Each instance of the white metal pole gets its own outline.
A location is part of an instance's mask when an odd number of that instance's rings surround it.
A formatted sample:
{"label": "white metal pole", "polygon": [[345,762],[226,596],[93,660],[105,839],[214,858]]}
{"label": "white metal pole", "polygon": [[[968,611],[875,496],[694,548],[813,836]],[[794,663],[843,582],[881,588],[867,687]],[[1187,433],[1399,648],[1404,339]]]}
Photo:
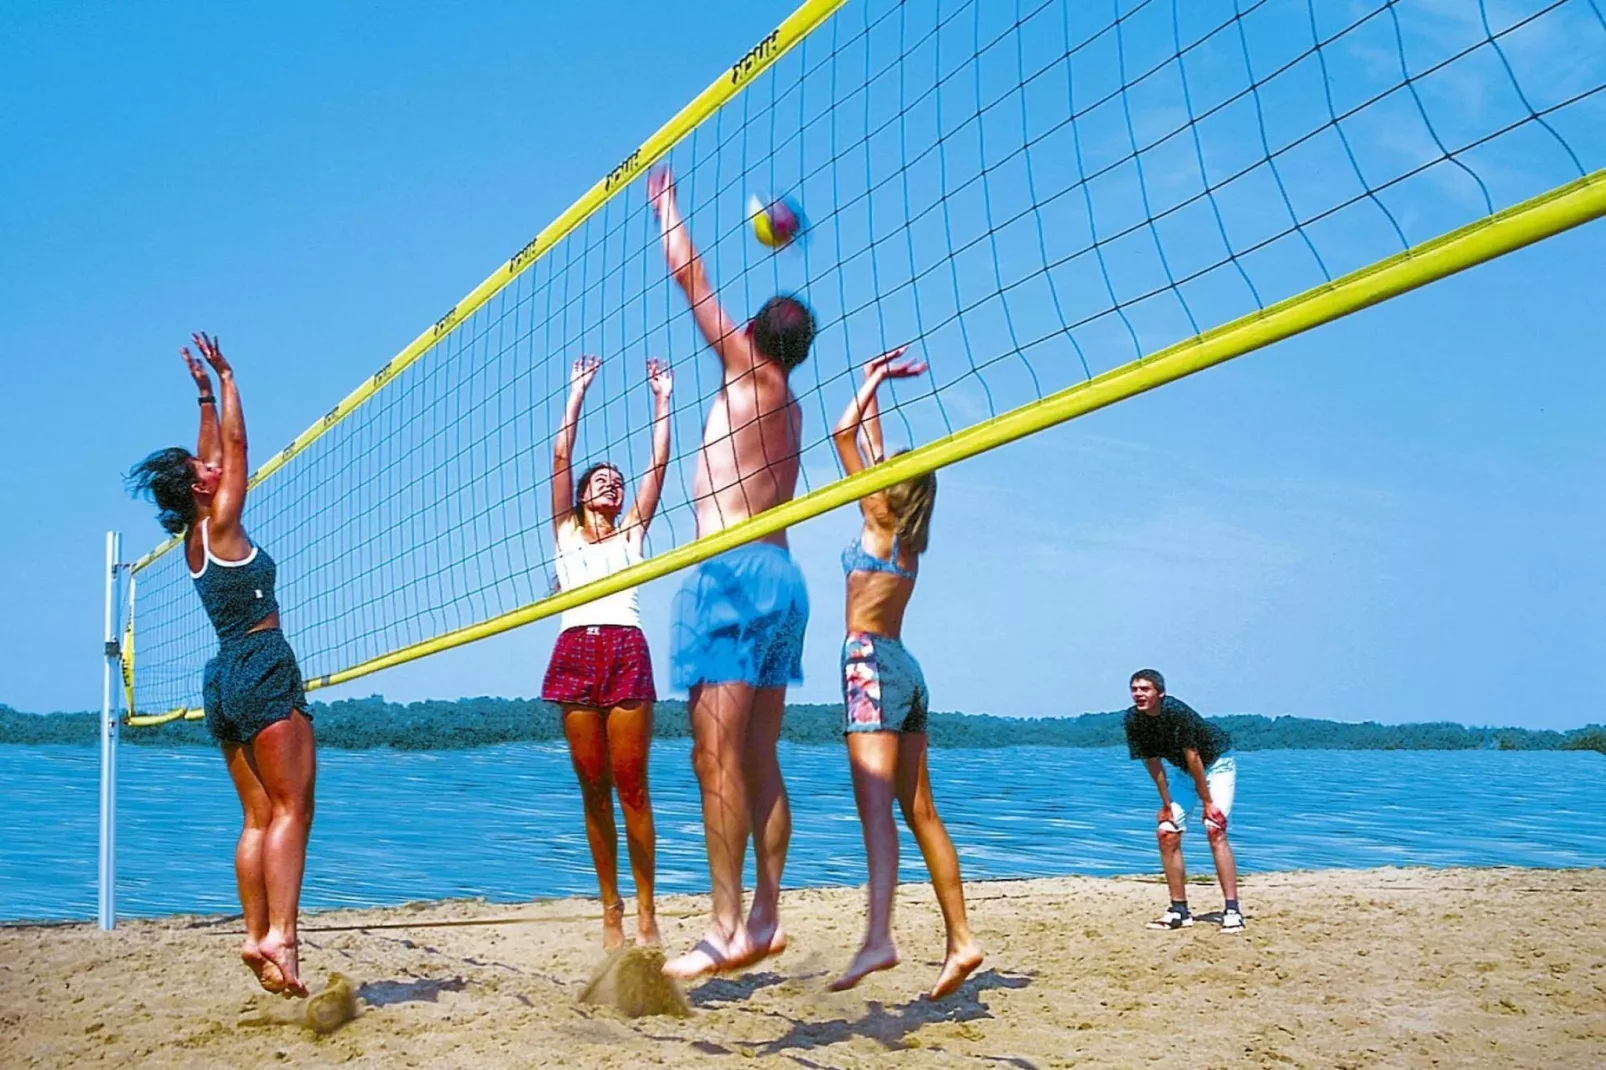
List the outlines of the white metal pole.
{"label": "white metal pole", "polygon": [[100,741],[101,746],[98,921],[101,930],[114,929],[116,920],[115,886],[116,868],[116,754],[118,727],[114,714],[113,687],[114,675],[121,668],[117,636],[116,603],[120,550],[120,533],[108,531],[106,541],[105,602],[103,661],[103,702]]}

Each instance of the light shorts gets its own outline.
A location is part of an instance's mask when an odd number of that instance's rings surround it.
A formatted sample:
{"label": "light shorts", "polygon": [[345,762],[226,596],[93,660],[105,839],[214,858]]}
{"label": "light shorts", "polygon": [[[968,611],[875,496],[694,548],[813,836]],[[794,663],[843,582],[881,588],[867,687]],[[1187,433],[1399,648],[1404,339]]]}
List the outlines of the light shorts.
{"label": "light shorts", "polygon": [[[1234,802],[1236,781],[1236,764],[1234,755],[1228,753],[1217,758],[1205,771],[1205,780],[1215,804],[1229,819]],[[1159,823],[1159,831],[1181,833],[1186,831],[1187,811],[1173,799],[1171,820]],[[1207,828],[1215,828],[1214,823],[1206,819],[1205,824]]]}
{"label": "light shorts", "polygon": [[757,688],[779,688],[802,682],[802,648],[810,607],[803,576],[785,548],[769,543],[748,543],[704,561],[688,575],[674,601],[670,659],[672,686],[683,691],[701,684],[745,683]]}
{"label": "light shorts", "polygon": [[844,733],[887,731],[926,733],[929,695],[919,664],[896,639],[865,632],[849,632],[845,640],[841,659],[845,716]]}

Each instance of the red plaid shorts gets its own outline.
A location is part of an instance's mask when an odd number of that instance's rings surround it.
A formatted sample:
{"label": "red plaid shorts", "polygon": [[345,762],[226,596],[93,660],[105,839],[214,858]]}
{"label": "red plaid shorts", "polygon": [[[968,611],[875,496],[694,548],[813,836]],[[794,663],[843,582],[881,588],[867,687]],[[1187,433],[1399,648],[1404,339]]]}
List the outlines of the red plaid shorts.
{"label": "red plaid shorts", "polygon": [[543,683],[542,698],[550,702],[605,709],[633,702],[654,702],[656,698],[649,650],[643,633],[635,626],[600,625],[569,628],[558,637]]}

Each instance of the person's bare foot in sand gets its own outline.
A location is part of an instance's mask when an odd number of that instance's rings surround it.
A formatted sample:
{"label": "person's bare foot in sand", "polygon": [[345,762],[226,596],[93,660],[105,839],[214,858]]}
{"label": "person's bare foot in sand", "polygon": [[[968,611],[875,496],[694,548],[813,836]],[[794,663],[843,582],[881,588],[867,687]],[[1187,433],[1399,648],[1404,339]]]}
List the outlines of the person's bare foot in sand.
{"label": "person's bare foot in sand", "polygon": [[900,961],[896,946],[890,940],[884,943],[864,944],[854,957],[846,971],[828,986],[831,991],[838,992],[849,990],[871,973],[895,967]]}
{"label": "person's bare foot in sand", "polygon": [[623,926],[624,902],[621,900],[615,903],[604,905],[603,916],[603,949],[610,952],[623,946],[625,940]]}
{"label": "person's bare foot in sand", "polygon": [[776,922],[754,924],[751,915],[743,929],[745,936],[743,943],[745,951],[730,961],[728,968],[734,970],[747,968],[784,952],[789,944],[789,938]]}
{"label": "person's bare foot in sand", "polygon": [[739,928],[735,936],[727,937],[716,930],[710,930],[690,951],[665,963],[662,971],[667,976],[682,983],[739,969],[738,963],[751,955],[745,941],[745,930]]}
{"label": "person's bare foot in sand", "polygon": [[638,930],[636,942],[638,946],[647,947],[661,947],[661,936],[658,928],[654,909],[650,906],[643,908],[638,905]]}
{"label": "person's bare foot in sand", "polygon": [[240,954],[242,960],[250,969],[263,989],[274,994],[282,993],[285,986],[284,978],[278,967],[271,963],[262,953],[258,942],[249,938],[242,946]]}
{"label": "person's bare foot in sand", "polygon": [[954,993],[963,983],[984,961],[984,954],[978,945],[971,943],[948,951],[937,981],[930,993],[930,999],[938,1000]]}
{"label": "person's bare foot in sand", "polygon": [[308,990],[299,977],[298,947],[294,940],[289,940],[271,930],[259,945],[259,951],[269,964],[277,970],[284,983],[280,993],[287,998],[308,996]]}

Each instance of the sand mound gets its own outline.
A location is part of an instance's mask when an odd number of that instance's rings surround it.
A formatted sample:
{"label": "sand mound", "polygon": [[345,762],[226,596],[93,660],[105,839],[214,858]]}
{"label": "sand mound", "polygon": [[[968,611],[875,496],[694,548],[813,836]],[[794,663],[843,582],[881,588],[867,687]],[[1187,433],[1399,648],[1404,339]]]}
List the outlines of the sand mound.
{"label": "sand mound", "polygon": [[660,948],[625,947],[610,953],[593,976],[581,994],[580,1002],[609,1007],[630,1018],[658,1015],[689,1017],[692,1011],[681,989],[662,972],[666,957]]}
{"label": "sand mound", "polygon": [[289,1007],[270,1007],[261,1012],[241,1017],[236,1024],[249,1027],[281,1025],[301,1026],[319,1035],[327,1035],[358,1016],[359,1010],[356,987],[349,977],[339,972],[332,972],[325,988],[311,996],[305,1001]]}

